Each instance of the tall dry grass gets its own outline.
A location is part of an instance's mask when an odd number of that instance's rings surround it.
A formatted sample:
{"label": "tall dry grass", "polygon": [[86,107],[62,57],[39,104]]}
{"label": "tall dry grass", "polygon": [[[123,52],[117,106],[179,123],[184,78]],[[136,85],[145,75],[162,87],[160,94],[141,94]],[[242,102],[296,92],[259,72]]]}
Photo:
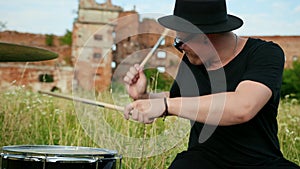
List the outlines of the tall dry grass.
{"label": "tall dry grass", "polygon": [[295,99],[290,99],[287,95],[286,98],[281,100],[280,106],[279,108],[278,125],[279,131],[278,135],[280,142],[280,144],[282,151],[286,158],[300,165],[300,104],[299,100]]}
{"label": "tall dry grass", "polygon": [[[21,87],[10,90],[2,91],[0,94],[1,99],[0,112],[0,146],[15,145],[60,145],[73,146],[96,147],[102,148],[113,147],[112,144],[118,143],[114,140],[116,132],[129,137],[137,137],[145,141],[168,130],[168,126],[172,125],[175,119],[167,119],[166,121],[158,120],[152,125],[145,125],[130,121],[124,120],[121,113],[111,110],[104,110],[100,108],[93,110],[103,114],[101,117],[93,117],[102,124],[95,123],[94,121],[84,121],[83,117],[88,116],[89,110],[81,110],[81,107],[77,107],[73,102],[57,98],[47,96],[32,92]],[[281,101],[278,118],[279,124],[279,131],[278,135],[280,140],[282,150],[285,156],[290,160],[300,165],[300,106],[298,101],[287,98]],[[160,169],[167,168],[177,153],[185,149],[187,145],[187,136],[180,140],[170,149],[151,157],[141,154],[139,158],[129,157],[125,155],[122,161],[122,168],[133,168],[131,169],[143,168]],[[109,94],[103,94],[98,98],[103,100],[110,101]],[[99,133],[90,133],[88,126],[93,130],[99,130]],[[144,145],[144,151],[149,150],[149,145]],[[77,113],[82,111],[87,113],[83,116]],[[124,146],[124,143],[115,147]],[[142,153],[143,150],[131,150],[138,151]],[[110,129],[105,127],[110,125]]]}

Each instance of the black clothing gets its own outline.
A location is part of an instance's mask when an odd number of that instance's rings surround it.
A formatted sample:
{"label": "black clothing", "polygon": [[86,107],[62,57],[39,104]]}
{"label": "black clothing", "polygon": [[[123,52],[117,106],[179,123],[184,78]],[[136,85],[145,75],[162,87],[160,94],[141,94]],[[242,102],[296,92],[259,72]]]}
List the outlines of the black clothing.
{"label": "black clothing", "polygon": [[[207,71],[204,65],[192,65],[186,56],[183,57],[178,73],[170,91],[170,97],[184,97],[201,96],[210,94],[235,90],[239,83],[245,80],[249,80],[261,83],[268,87],[272,92],[272,96],[268,102],[258,113],[255,117],[248,122],[241,124],[229,126],[214,126],[192,121],[192,125],[189,141],[188,150],[178,155],[172,164],[170,168],[203,168],[207,169],[216,168],[237,168],[244,169],[248,167],[255,169],[260,167],[264,168],[283,165],[286,169],[290,166],[295,165],[284,159],[280,149],[277,135],[278,129],[276,117],[280,96],[280,90],[284,65],[284,54],[281,48],[276,44],[272,42],[268,42],[258,39],[249,38],[243,50],[231,61],[221,69]],[[204,126],[216,130],[209,136],[207,140],[200,135],[203,131]]]}

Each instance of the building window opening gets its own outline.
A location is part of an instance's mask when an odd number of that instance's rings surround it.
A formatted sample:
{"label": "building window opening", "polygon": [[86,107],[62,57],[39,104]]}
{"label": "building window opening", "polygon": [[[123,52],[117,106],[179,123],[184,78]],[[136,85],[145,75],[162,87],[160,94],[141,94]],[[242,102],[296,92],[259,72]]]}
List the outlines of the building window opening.
{"label": "building window opening", "polygon": [[161,44],[162,46],[166,44],[165,39],[165,38],[160,42],[160,46]]}
{"label": "building window opening", "polygon": [[116,37],[116,32],[114,31],[113,30],[112,35],[113,39],[117,38]]}
{"label": "building window opening", "polygon": [[111,51],[116,51],[117,47],[116,44],[113,44],[111,48],[113,50]]}
{"label": "building window opening", "polygon": [[294,62],[298,61],[298,56],[293,56],[292,59]]}
{"label": "building window opening", "polygon": [[47,83],[51,83],[54,82],[54,76],[50,74],[43,74],[39,75],[39,82]]}
{"label": "building window opening", "polygon": [[161,59],[165,59],[166,57],[166,52],[164,51],[161,51],[157,52],[157,58]]}
{"label": "building window opening", "polygon": [[94,37],[94,39],[99,41],[103,40],[103,36],[98,34],[95,34]]}
{"label": "building window opening", "polygon": [[94,53],[93,56],[94,59],[100,59],[102,56],[102,54],[100,53]]}
{"label": "building window opening", "polygon": [[115,61],[112,61],[111,64],[111,68],[114,69],[115,69],[117,65]]}
{"label": "building window opening", "polygon": [[106,2],[106,0],[96,0],[94,1],[98,4],[102,4]]}
{"label": "building window opening", "polygon": [[160,73],[164,73],[166,70],[166,68],[162,66],[158,66],[157,69]]}
{"label": "building window opening", "polygon": [[94,77],[94,80],[101,80],[101,74],[100,73],[96,73]]}

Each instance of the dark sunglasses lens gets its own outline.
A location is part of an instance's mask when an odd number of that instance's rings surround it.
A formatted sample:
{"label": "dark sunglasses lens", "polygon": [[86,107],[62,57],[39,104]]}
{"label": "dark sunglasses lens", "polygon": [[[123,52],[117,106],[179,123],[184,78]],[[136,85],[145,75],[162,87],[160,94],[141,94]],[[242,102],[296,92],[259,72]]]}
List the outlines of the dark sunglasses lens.
{"label": "dark sunglasses lens", "polygon": [[183,43],[183,42],[179,40],[181,39],[176,38],[174,40],[174,44],[173,44],[176,49],[182,53],[183,53],[183,50],[179,47],[184,44]]}

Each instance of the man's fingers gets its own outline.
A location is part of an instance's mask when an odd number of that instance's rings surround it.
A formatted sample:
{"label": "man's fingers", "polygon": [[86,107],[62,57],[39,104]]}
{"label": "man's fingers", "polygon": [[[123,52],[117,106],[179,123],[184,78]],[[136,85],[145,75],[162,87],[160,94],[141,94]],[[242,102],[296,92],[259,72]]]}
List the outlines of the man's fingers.
{"label": "man's fingers", "polygon": [[131,73],[133,72],[127,72],[126,74],[126,78],[127,76],[130,80],[131,81],[135,76],[136,75]]}
{"label": "man's fingers", "polygon": [[130,85],[137,82],[137,81],[139,77],[139,73],[137,69],[138,68],[133,67],[132,66],[126,74],[124,78],[123,79],[124,82]]}
{"label": "man's fingers", "polygon": [[129,119],[132,114],[133,109],[133,105],[131,104],[129,104],[125,107],[124,112],[124,117],[127,121]]}
{"label": "man's fingers", "polygon": [[123,80],[126,84],[130,84],[131,82],[130,78],[127,76],[126,75],[123,79]]}
{"label": "man's fingers", "polygon": [[135,64],[134,66],[137,71],[138,72],[142,72],[143,70],[143,66],[142,68],[139,64]]}
{"label": "man's fingers", "polygon": [[130,67],[129,72],[134,76],[139,73],[137,69],[135,68],[137,67],[132,66],[134,67]]}
{"label": "man's fingers", "polygon": [[137,109],[134,109],[130,112],[132,112],[131,118],[136,121],[139,119],[139,113]]}

